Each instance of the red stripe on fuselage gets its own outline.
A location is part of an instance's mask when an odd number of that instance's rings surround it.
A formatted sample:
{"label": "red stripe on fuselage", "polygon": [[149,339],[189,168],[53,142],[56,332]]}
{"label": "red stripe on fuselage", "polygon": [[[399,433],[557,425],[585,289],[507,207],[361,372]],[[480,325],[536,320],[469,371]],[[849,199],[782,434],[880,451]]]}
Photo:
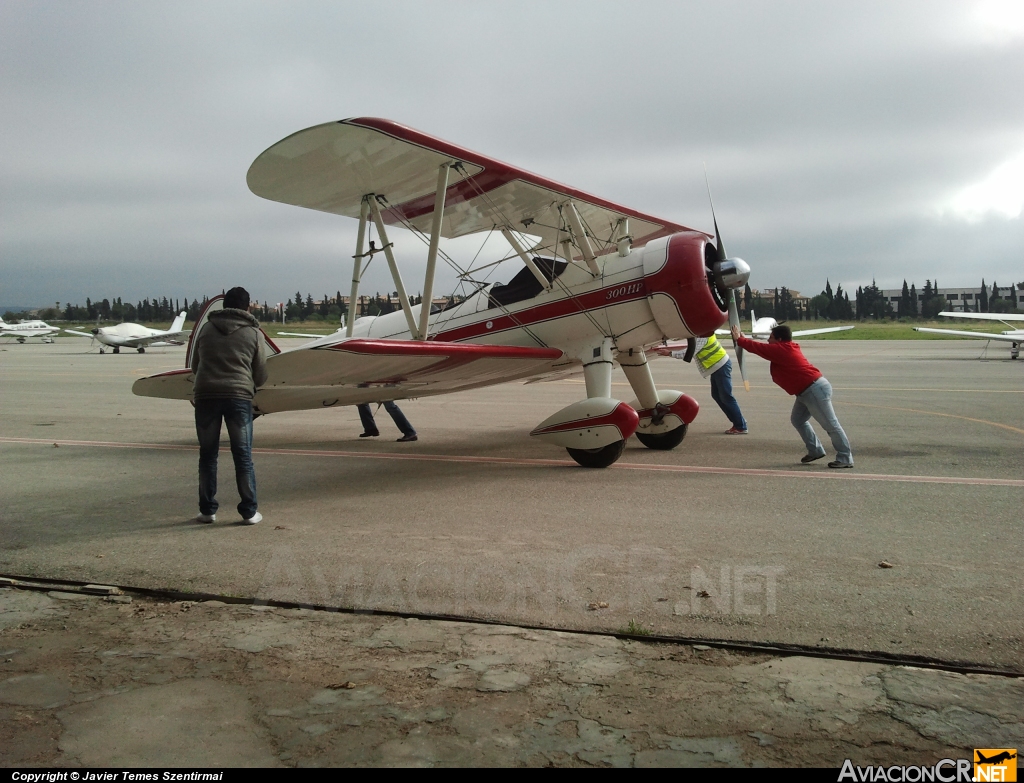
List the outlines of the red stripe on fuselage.
{"label": "red stripe on fuselage", "polygon": [[[589,311],[648,298],[642,277],[626,283],[618,284],[587,293],[568,297],[521,310],[507,315],[498,308],[491,308],[496,312],[493,317],[485,317],[479,322],[440,332],[437,339],[452,342],[458,342],[482,336],[531,325]],[[631,286],[640,284],[640,290],[609,300],[607,295],[618,289]],[[493,323],[490,329],[485,326],[489,322]],[[490,310],[480,312],[489,314]]]}

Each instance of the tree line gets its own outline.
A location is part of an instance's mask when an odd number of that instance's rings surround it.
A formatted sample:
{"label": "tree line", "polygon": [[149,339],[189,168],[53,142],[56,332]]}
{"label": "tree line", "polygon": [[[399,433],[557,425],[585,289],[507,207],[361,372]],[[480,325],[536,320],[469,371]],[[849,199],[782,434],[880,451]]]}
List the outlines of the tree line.
{"label": "tree line", "polygon": [[[181,312],[186,311],[186,321],[196,321],[210,298],[204,295],[201,299],[159,297],[145,298],[134,303],[123,301],[121,297],[94,300],[90,297],[86,298],[85,305],[56,302],[54,307],[19,313],[9,311],[3,314],[4,320],[11,321],[36,317],[46,321],[89,322],[170,322]],[[277,303],[253,302],[249,310],[259,321],[281,321],[280,309],[284,311],[285,321],[320,321],[338,323],[343,315],[347,316],[348,307],[339,290],[333,298],[325,294],[316,301],[310,292],[303,296],[299,291],[279,308]],[[393,296],[377,292],[372,296],[359,296],[359,315],[381,315],[397,309]],[[411,304],[419,304],[422,300],[421,296],[411,297]],[[453,297],[451,303],[461,298]]]}
{"label": "tree line", "polygon": [[[833,293],[829,280],[821,293],[806,300],[794,298],[789,290],[783,287],[774,290],[773,296],[752,292],[748,284],[738,305],[742,316],[749,317],[751,312],[759,317],[770,316],[780,320],[825,320],[934,319],[941,311],[951,310],[951,302],[940,292],[936,281],[927,280],[919,295],[916,284],[904,280],[899,300],[893,303],[873,281],[870,286],[858,286],[853,302],[839,284]],[[1016,284],[1001,288],[996,281],[989,287],[983,279],[972,301],[960,302],[968,312],[1015,312],[1024,306],[1024,296],[1019,296]]]}
{"label": "tree line", "polygon": [[[949,301],[939,293],[937,281],[927,280],[919,295],[916,285],[904,280],[899,302],[891,302],[874,283],[858,287],[853,301],[840,283],[833,291],[829,280],[821,293],[808,299],[795,297],[787,287],[776,288],[771,295],[754,291],[747,285],[737,303],[741,316],[748,319],[752,312],[759,317],[768,316],[781,320],[830,320],[931,319],[950,307]],[[2,317],[8,321],[36,317],[46,320],[62,320],[70,322],[169,322],[184,309],[187,321],[195,322],[210,299],[205,295],[200,299],[156,297],[125,303],[121,298],[94,300],[86,298],[86,305],[56,302],[54,308],[41,308],[37,314],[6,312]],[[258,320],[266,322],[280,321],[282,309],[286,321],[316,321],[339,323],[342,316],[347,316],[348,307],[339,290],[333,298],[325,294],[316,301],[310,292],[304,296],[298,291],[281,305],[255,302],[249,309]],[[1014,312],[1024,305],[1024,296],[1018,296],[1016,285],[1001,288],[995,280],[989,287],[983,279],[970,307],[970,312]],[[393,312],[398,306],[393,295],[376,293],[371,296],[359,296],[358,314],[375,316]],[[463,297],[451,296],[447,306],[457,304]],[[420,304],[422,297],[411,297],[411,304]]]}

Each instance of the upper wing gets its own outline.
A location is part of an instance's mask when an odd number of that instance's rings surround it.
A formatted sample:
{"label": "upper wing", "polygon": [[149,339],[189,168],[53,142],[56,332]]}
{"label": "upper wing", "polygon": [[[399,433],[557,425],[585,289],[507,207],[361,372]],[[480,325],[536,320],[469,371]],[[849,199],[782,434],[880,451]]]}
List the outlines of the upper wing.
{"label": "upper wing", "polygon": [[949,317],[981,320],[1008,321],[1024,321],[1024,314],[992,313],[976,313],[943,311],[939,313],[940,316]]}
{"label": "upper wing", "polygon": [[[567,365],[559,349],[425,341],[371,340],[355,338],[310,348],[303,348],[267,357],[268,382],[257,391],[254,403],[260,413],[327,407],[434,395],[491,385],[551,372],[555,367]],[[185,369],[140,379],[132,387],[136,395],[189,400],[193,379],[191,372]]]}
{"label": "upper wing", "polygon": [[921,327],[914,327],[915,331],[922,332],[960,336],[972,338],[1004,341],[1011,342],[1024,342],[1024,336],[1018,334],[1018,336],[967,331],[938,329]]}
{"label": "upper wing", "polygon": [[628,218],[634,247],[688,228],[601,199],[387,120],[372,118],[356,118],[319,125],[296,133],[270,147],[255,160],[247,173],[247,184],[254,194],[271,200],[351,217],[359,217],[363,195],[376,194],[386,198],[388,209],[382,214],[387,223],[409,223],[427,234],[431,228],[439,165],[454,161],[461,164],[461,170],[450,171],[440,236],[452,238],[503,226],[541,239],[540,246],[553,248],[562,224],[558,208],[571,198],[591,237],[596,254],[613,249],[615,228],[621,218]]}

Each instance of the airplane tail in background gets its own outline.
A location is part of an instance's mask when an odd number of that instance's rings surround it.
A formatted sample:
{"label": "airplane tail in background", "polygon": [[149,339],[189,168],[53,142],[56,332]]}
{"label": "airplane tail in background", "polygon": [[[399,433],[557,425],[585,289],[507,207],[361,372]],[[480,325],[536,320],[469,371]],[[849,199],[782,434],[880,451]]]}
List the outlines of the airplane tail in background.
{"label": "airplane tail in background", "polygon": [[175,318],[169,330],[171,332],[176,332],[181,331],[185,321],[187,312],[183,311]]}

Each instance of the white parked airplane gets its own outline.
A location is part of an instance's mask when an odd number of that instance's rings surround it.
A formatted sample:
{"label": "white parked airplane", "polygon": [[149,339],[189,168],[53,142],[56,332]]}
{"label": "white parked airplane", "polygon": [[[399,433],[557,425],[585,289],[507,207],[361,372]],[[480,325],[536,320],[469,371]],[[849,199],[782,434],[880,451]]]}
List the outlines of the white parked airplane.
{"label": "white parked airplane", "polygon": [[51,326],[40,320],[21,321],[13,324],[8,324],[0,317],[0,337],[7,337],[16,339],[20,343],[24,343],[31,338],[40,338],[45,343],[54,343],[53,335],[59,332],[60,328]]}
{"label": "white parked airplane", "polygon": [[187,314],[183,311],[176,317],[169,330],[156,330],[134,323],[123,323],[113,326],[95,328],[89,333],[68,329],[63,330],[79,336],[91,337],[101,344],[99,353],[105,353],[104,346],[111,346],[113,353],[119,353],[121,347],[137,349],[138,353],[144,353],[147,346],[157,347],[182,345],[192,330],[181,330]]}
{"label": "white parked airplane", "polygon": [[1024,340],[1024,329],[1013,329],[1011,322],[1024,322],[1024,314],[950,312],[944,311],[939,313],[940,316],[975,320],[998,321],[1011,328],[1007,331],[1003,331],[997,334],[956,330],[939,329],[922,327],[915,327],[915,331],[922,332],[951,335],[979,339],[993,340],[1011,343],[1010,352],[1010,359],[1018,359],[1021,344]]}
{"label": "white parked airplane", "polygon": [[[266,199],[359,219],[350,300],[356,303],[362,268],[376,253],[385,255],[402,309],[348,321],[344,330],[282,353],[268,339],[268,381],[255,392],[254,409],[260,414],[424,397],[520,380],[549,378],[572,372],[584,373],[586,397],[554,413],[532,431],[533,436],[567,449],[571,457],[586,468],[612,465],[633,433],[647,448],[676,448],[698,411],[698,402],[680,391],[657,388],[645,354],[666,341],[710,333],[727,321],[736,323],[734,290],[745,285],[751,271],[743,260],[727,257],[717,227],[714,235],[624,207],[384,119],[359,118],[324,124],[295,133],[264,151],[248,169],[249,190]],[[473,293],[455,306],[439,311],[410,303],[388,231],[396,225],[418,235],[429,247],[421,299],[431,303],[436,263],[440,259],[456,268]],[[439,249],[439,241],[480,232],[500,234],[508,242],[507,260],[518,259],[523,265],[506,285],[491,283],[476,269],[463,269]],[[194,379],[187,361],[208,312],[224,305],[218,295],[195,325],[185,368],[135,381],[133,393],[143,396],[190,400]],[[636,398],[631,403],[612,398],[612,366],[621,366]],[[366,248],[367,228],[372,224],[381,245]],[[501,415],[500,396],[494,395],[495,413]]]}

